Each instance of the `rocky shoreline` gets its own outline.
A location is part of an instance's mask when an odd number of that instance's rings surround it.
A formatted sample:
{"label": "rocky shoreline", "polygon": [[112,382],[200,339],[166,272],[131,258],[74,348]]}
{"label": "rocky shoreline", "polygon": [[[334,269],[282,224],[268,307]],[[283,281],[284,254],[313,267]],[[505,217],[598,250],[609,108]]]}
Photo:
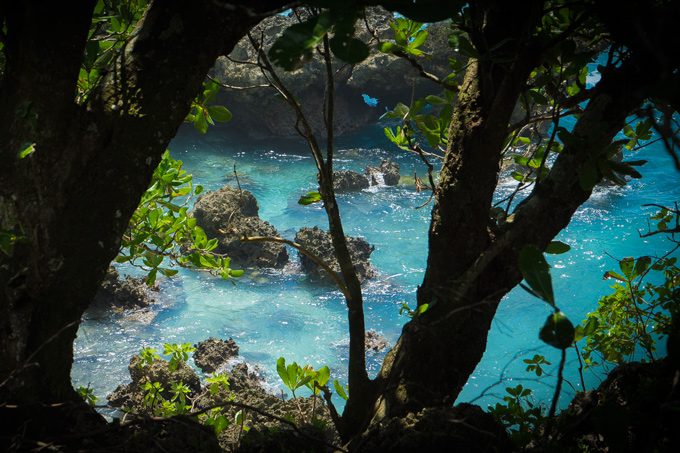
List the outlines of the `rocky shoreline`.
{"label": "rocky shoreline", "polygon": [[[128,368],[131,382],[120,386],[107,396],[109,405],[120,409],[127,419],[156,415],[159,407],[158,401],[174,401],[172,390],[183,383],[188,389],[186,397],[192,412],[201,411],[210,412],[211,416],[224,416],[224,421],[240,420],[240,423],[231,422],[218,432],[218,441],[223,451],[267,451],[279,445],[304,447],[311,439],[318,439],[320,443],[334,443],[339,446],[339,437],[332,422],[328,408],[320,396],[300,397],[289,399],[268,392],[263,385],[263,380],[259,370],[248,365],[238,355],[238,346],[231,338],[227,340],[210,338],[195,345],[194,362],[203,372],[203,378],[185,362],[181,361],[175,365],[159,357],[136,355],[131,358]],[[281,419],[295,423],[308,437],[304,437]],[[149,396],[152,388],[159,389],[154,402]]]}

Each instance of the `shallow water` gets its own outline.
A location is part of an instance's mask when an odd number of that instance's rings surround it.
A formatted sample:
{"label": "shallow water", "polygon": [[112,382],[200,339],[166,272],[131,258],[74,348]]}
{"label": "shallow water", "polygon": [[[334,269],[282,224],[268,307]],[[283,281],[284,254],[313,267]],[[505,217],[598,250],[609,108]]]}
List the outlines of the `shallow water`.
{"label": "shallow water", "polygon": [[[75,345],[75,360],[72,375],[75,386],[91,384],[101,400],[120,383],[128,382],[127,365],[130,357],[145,345],[161,349],[164,342],[197,342],[211,336],[236,339],[247,362],[260,366],[270,384],[279,385],[274,366],[278,356],[315,366],[330,365],[333,377],[346,383],[348,341],[345,305],[338,291],[309,283],[301,273],[285,271],[251,271],[235,284],[196,272],[181,270],[177,278],[162,282],[162,303],[154,308],[158,316],[147,326],[116,315],[87,318],[81,325]],[[613,258],[663,252],[669,247],[662,237],[640,238],[637,231],[646,229],[646,219],[653,209],[640,207],[645,203],[669,204],[679,199],[678,174],[661,145],[652,145],[635,156],[651,160],[642,169],[644,179],[632,181],[627,187],[597,189],[590,201],[577,212],[569,226],[557,237],[573,247],[569,253],[550,258],[558,304],[575,323],[595,308],[598,297],[606,293],[611,282],[601,279],[605,271],[617,265]],[[315,188],[315,169],[304,145],[293,140],[264,143],[238,143],[219,129],[202,136],[184,127],[170,146],[173,156],[184,161],[186,169],[209,191],[234,182],[234,164],[242,187],[253,192],[260,204],[260,217],[272,223],[283,237],[292,238],[299,227],[316,225],[328,228],[322,207],[297,205],[299,196]],[[379,331],[394,345],[407,318],[398,314],[401,302],[414,303],[416,286],[420,283],[425,267],[430,207],[414,209],[428,199],[425,193],[418,194],[411,187],[399,186],[338,196],[346,234],[363,236],[376,247],[371,259],[381,276],[364,285],[367,328]],[[538,340],[538,333],[550,307],[516,288],[503,300],[490,330],[486,354],[461,394],[458,401],[475,401],[483,406],[496,402],[506,387],[520,382],[535,389],[535,399],[549,405],[559,353]],[[335,167],[362,171],[368,165],[376,165],[380,159],[388,156],[400,163],[402,175],[427,174],[418,159],[389,145],[378,125],[340,139]],[[553,363],[548,374],[537,381],[526,371],[522,359],[532,357],[535,353],[543,354]],[[565,374],[568,380],[561,407],[579,386],[574,353],[569,351]],[[371,374],[377,373],[384,354],[369,354],[368,363]],[[600,382],[598,374],[586,373],[586,384],[590,389]],[[500,185],[498,197],[514,187],[507,181]]]}

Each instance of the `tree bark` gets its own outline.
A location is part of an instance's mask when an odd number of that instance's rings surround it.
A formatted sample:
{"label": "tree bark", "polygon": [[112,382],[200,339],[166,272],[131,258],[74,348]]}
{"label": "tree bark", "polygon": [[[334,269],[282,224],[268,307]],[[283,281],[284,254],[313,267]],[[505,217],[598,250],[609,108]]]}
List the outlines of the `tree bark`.
{"label": "tree bark", "polygon": [[[490,76],[491,86],[504,87],[495,91],[491,101],[484,102],[485,87],[477,80],[486,77],[478,61],[469,66],[453,116],[447,153],[437,189],[430,234],[428,267],[418,294],[418,305],[429,304],[428,310],[405,325],[399,340],[387,357],[378,377],[379,393],[371,413],[372,423],[429,407],[452,405],[485,352],[488,331],[501,298],[522,280],[516,259],[520,250],[529,243],[542,250],[568,223],[575,211],[591,194],[579,185],[579,172],[593,159],[603,158],[606,149],[632,112],[641,104],[657,76],[650,68],[651,63],[635,57],[604,75],[588,105],[573,130],[573,138],[556,160],[547,178],[539,183],[532,193],[515,211],[514,219],[501,228],[492,225],[489,214],[503,139],[499,131],[505,131],[511,111],[535,62],[528,58],[523,68],[521,52],[514,68],[498,77]],[[532,51],[528,45],[524,50],[529,55]]]}
{"label": "tree bark", "polygon": [[[161,156],[187,114],[206,74],[219,55],[227,54],[254,24],[286,3],[282,1],[230,2],[208,1],[196,2],[172,1],[152,2],[137,28],[86,105],[75,104],[76,80],[87,37],[94,1],[82,2],[18,2],[5,12],[7,21],[6,70],[0,93],[0,135],[2,167],[0,171],[0,228],[14,230],[22,235],[11,256],[0,254],[0,402],[21,406],[78,400],[70,382],[73,343],[81,316],[89,304],[108,265],[118,252],[120,239]],[[35,152],[24,159],[16,159],[22,142],[36,143]],[[12,426],[24,422],[16,418]]]}

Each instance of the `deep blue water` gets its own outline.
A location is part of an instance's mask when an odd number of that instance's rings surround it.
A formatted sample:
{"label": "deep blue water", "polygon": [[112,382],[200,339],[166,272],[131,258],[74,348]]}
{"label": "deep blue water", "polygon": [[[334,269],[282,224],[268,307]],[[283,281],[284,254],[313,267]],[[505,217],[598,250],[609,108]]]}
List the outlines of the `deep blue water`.
{"label": "deep blue water", "polygon": [[[278,356],[315,366],[330,365],[333,377],[346,383],[347,347],[346,310],[340,294],[332,288],[309,284],[303,274],[287,271],[250,271],[234,285],[203,273],[181,270],[178,278],[162,283],[162,303],[153,309],[159,314],[149,326],[115,315],[83,322],[75,346],[75,363],[72,375],[75,386],[91,384],[102,398],[117,385],[128,381],[127,362],[143,345],[161,348],[164,342],[197,342],[210,336],[233,337],[241,347],[241,356],[261,368],[270,384],[279,385],[274,366]],[[678,174],[662,147],[657,144],[644,149],[635,157],[650,159],[642,169],[643,177],[622,188],[598,188],[558,238],[573,247],[567,254],[550,257],[558,306],[576,323],[595,308],[598,297],[606,293],[612,282],[601,279],[605,271],[617,265],[613,258],[663,252],[669,247],[662,237],[640,238],[637,232],[646,228],[646,219],[653,209],[640,206],[651,202],[669,204],[679,199]],[[237,142],[219,129],[202,136],[184,127],[170,146],[173,156],[184,161],[186,169],[209,191],[233,182],[233,167],[236,163],[242,187],[253,192],[259,201],[261,217],[274,225],[283,237],[292,238],[299,227],[316,225],[328,228],[322,207],[297,205],[298,196],[315,188],[315,169],[304,144],[295,141]],[[381,275],[364,286],[367,327],[379,331],[394,345],[406,318],[398,314],[401,302],[414,303],[416,287],[423,277],[427,250],[427,233],[431,206],[416,210],[428,197],[407,185],[338,196],[347,235],[362,235],[376,248],[371,260]],[[535,399],[549,405],[559,353],[538,340],[538,331],[550,311],[548,306],[516,288],[503,300],[490,332],[486,354],[458,400],[474,400],[483,406],[496,402],[507,386],[522,383],[535,389]],[[361,170],[387,156],[400,163],[402,175],[426,174],[419,160],[389,145],[378,125],[339,140],[336,168]],[[553,363],[548,374],[537,381],[524,370],[522,359],[532,357],[535,353],[543,354]],[[574,353],[570,350],[565,374],[568,380],[561,407],[579,387]],[[369,354],[368,365],[372,374],[378,371],[383,354]],[[585,374],[588,388],[596,386],[602,377],[592,372]],[[507,179],[499,185],[498,197],[515,187]],[[501,373],[506,380],[499,385]]]}

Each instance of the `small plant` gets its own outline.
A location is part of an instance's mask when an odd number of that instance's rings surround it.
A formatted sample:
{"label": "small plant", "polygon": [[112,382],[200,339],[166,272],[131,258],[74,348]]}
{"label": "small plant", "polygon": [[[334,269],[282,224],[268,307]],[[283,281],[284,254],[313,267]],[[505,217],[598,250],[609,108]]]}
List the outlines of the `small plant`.
{"label": "small plant", "polygon": [[170,402],[174,403],[174,412],[172,415],[180,414],[184,414],[189,410],[191,406],[187,404],[187,400],[188,396],[191,392],[191,389],[185,384],[181,382],[171,383],[171,397]]}
{"label": "small plant", "polygon": [[170,355],[169,366],[170,371],[176,371],[181,363],[185,363],[189,357],[189,353],[195,351],[195,348],[189,343],[177,344],[165,343],[163,355]]}
{"label": "small plant", "polygon": [[213,408],[203,415],[199,419],[204,425],[212,428],[217,436],[225,429],[231,424],[229,420],[222,412],[222,408]]}
{"label": "small plant", "polygon": [[159,360],[160,357],[155,349],[149,347],[145,347],[140,350],[139,356],[142,361],[137,365],[141,367],[152,364],[155,360]]}
{"label": "small plant", "polygon": [[498,421],[504,425],[509,432],[511,438],[516,445],[521,448],[527,446],[534,438],[539,428],[544,424],[545,418],[542,407],[533,403],[531,399],[532,389],[524,388],[521,384],[514,387],[506,387],[507,396],[503,397],[504,404],[498,402],[493,406],[489,406],[488,410]]}
{"label": "small plant", "polygon": [[286,366],[285,358],[281,357],[277,360],[277,372],[286,387],[290,389],[294,398],[295,396],[295,391],[301,387],[306,385],[313,377],[306,369],[307,367],[304,368],[299,366],[296,362],[294,362]]}
{"label": "small plant", "polygon": [[544,373],[544,369],[541,367],[544,366],[551,365],[551,362],[547,361],[544,356],[536,354],[533,358],[529,359],[524,359],[523,362],[527,364],[526,371],[533,372],[540,378]]}
{"label": "small plant", "polygon": [[208,377],[206,380],[208,384],[208,389],[211,395],[216,395],[222,391],[227,392],[230,390],[230,385],[228,375],[225,373],[221,373]]}
{"label": "small plant", "polygon": [[415,310],[410,308],[410,306],[404,302],[401,305],[399,312],[399,315],[404,315],[404,314],[410,318],[414,318],[421,315],[427,311],[429,307],[429,304],[423,304],[418,306]]}
{"label": "small plant", "polygon": [[79,386],[77,389],[78,394],[80,395],[87,404],[93,407],[95,406],[98,398],[95,396],[94,391],[89,385],[87,386]]}
{"label": "small plant", "polygon": [[346,386],[343,387],[337,379],[333,381],[334,388],[335,390],[338,395],[339,396],[346,401],[348,400],[349,396],[349,388],[350,387]]}
{"label": "small plant", "polygon": [[661,210],[649,218],[656,223],[654,231],[650,224],[648,233],[640,233],[642,238],[662,233],[673,244],[667,252],[659,257],[646,256],[636,257],[626,257],[618,261],[618,270],[610,270],[604,274],[604,278],[613,280],[612,293],[601,298],[595,311],[591,312],[576,330],[577,339],[585,339],[583,357],[586,368],[598,365],[598,361],[618,364],[633,358],[643,361],[655,361],[656,345],[660,338],[670,334],[672,317],[680,314],[680,269],[677,264],[677,257],[673,256],[680,248],[680,241],[676,236],[680,229],[680,210],[654,205]]}
{"label": "small plant", "polygon": [[150,382],[148,381],[143,384],[142,389],[144,392],[144,396],[143,398],[145,407],[149,410],[154,411],[158,403],[161,403],[166,400],[163,398],[162,393],[165,390],[159,382]]}

